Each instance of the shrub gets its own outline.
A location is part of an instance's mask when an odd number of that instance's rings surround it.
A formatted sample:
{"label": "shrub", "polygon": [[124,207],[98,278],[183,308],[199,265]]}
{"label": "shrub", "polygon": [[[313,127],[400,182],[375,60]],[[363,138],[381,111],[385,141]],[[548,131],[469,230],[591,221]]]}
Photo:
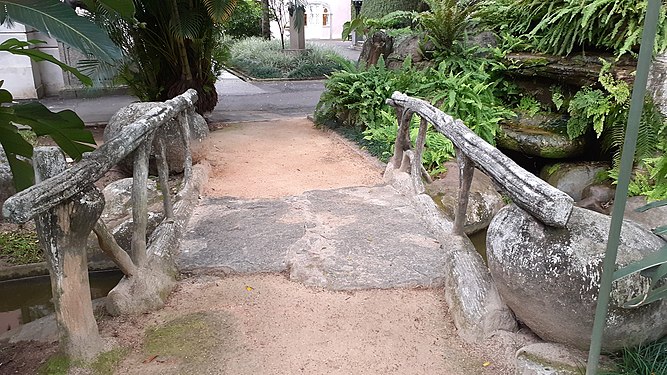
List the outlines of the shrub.
{"label": "shrub", "polygon": [[394,11],[415,11],[420,8],[422,1],[418,0],[365,0],[362,6],[360,15],[369,18],[380,18]]}
{"label": "shrub", "polygon": [[300,53],[287,53],[283,50],[279,41],[275,40],[266,40],[254,37],[234,41],[230,47],[230,57],[227,63],[232,67],[237,69],[254,78],[314,78],[323,77],[342,67],[345,62],[344,58],[332,51],[315,45],[307,45],[307,49]]}
{"label": "shrub", "polygon": [[261,24],[262,12],[260,3],[254,0],[240,0],[237,3],[231,17],[222,24],[226,35],[235,38],[242,38],[255,36],[260,37],[261,35]]}
{"label": "shrub", "polygon": [[[334,73],[326,83],[326,88],[316,109],[316,121],[321,124],[333,120],[348,127],[353,127],[363,133],[367,148],[380,158],[386,160],[391,155],[397,129],[397,120],[393,110],[384,102],[395,91],[400,91],[413,96],[424,98],[455,118],[459,118],[472,130],[493,145],[499,120],[512,114],[503,107],[494,94],[497,81],[484,71],[489,67],[484,62],[469,71],[456,70],[460,64],[444,62],[439,65],[438,69],[415,70],[408,59],[400,71],[387,70],[381,58],[377,65],[364,69],[349,67],[342,71]],[[442,165],[453,156],[453,145],[440,134],[431,129],[427,135],[423,164],[432,173],[436,174],[443,171]],[[416,122],[414,122],[411,137],[416,138]]]}

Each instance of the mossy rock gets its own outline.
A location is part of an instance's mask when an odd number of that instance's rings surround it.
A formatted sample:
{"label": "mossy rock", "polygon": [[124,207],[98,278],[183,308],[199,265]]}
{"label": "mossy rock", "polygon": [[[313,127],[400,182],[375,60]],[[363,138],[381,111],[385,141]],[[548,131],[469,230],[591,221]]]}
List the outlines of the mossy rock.
{"label": "mossy rock", "polygon": [[503,122],[497,136],[497,143],[498,147],[520,152],[529,155],[552,159],[572,158],[583,154],[587,145],[585,137],[579,137],[571,140],[567,135],[567,120],[563,115],[548,113],[539,113],[533,116],[519,114],[516,118]]}

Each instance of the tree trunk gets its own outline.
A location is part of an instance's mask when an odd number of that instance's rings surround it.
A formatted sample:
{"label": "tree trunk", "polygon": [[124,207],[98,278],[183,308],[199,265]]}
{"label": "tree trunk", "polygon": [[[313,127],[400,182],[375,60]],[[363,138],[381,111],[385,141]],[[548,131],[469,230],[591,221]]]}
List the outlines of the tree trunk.
{"label": "tree trunk", "polygon": [[271,39],[270,20],[270,15],[269,0],[261,0],[262,10],[262,38],[269,40]]}

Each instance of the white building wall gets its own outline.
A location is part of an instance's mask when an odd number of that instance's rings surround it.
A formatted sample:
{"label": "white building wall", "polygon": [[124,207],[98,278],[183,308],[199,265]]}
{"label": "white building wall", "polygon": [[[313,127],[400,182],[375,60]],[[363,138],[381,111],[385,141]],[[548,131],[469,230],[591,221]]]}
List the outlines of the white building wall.
{"label": "white building wall", "polygon": [[[38,72],[36,73],[30,58],[23,56],[17,56],[7,52],[0,52],[0,80],[4,81],[2,88],[10,91],[15,99],[21,99],[36,98],[41,90],[41,78]],[[0,43],[13,38],[23,41],[29,40],[28,31],[25,26],[18,24],[11,28],[0,25]]]}
{"label": "white building wall", "polygon": [[[59,67],[48,62],[36,62],[25,56],[19,56],[6,52],[0,52],[0,80],[4,80],[2,88],[10,91],[15,99],[34,99],[49,95],[57,95],[63,87],[63,74]],[[13,27],[0,26],[0,42],[15,38],[22,41],[31,40],[41,40],[47,43],[30,47],[52,55],[59,59],[58,45],[55,40],[33,29],[20,24],[14,24]]]}
{"label": "white building wall", "polygon": [[[305,36],[306,40],[325,39],[341,39],[342,32],[344,23],[350,20],[351,16],[351,1],[347,0],[309,0],[306,9],[306,17]],[[272,21],[271,27],[272,37],[276,39],[280,39],[280,35],[277,23]],[[286,31],[286,40],[289,41],[289,28]]]}

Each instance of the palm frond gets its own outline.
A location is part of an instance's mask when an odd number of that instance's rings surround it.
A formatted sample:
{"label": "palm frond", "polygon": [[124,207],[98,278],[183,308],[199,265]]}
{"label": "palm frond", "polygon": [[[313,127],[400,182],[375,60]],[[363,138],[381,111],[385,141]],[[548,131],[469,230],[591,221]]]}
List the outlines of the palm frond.
{"label": "palm frond", "polygon": [[13,20],[33,27],[85,53],[93,55],[102,60],[112,62],[120,57],[120,51],[103,31],[88,19],[77,15],[74,10],[57,0],[0,0],[0,8],[4,8],[7,16]]}
{"label": "palm frond", "polygon": [[226,20],[231,16],[235,6],[236,6],[237,0],[201,0],[206,8],[209,16],[214,22],[222,22]]}

